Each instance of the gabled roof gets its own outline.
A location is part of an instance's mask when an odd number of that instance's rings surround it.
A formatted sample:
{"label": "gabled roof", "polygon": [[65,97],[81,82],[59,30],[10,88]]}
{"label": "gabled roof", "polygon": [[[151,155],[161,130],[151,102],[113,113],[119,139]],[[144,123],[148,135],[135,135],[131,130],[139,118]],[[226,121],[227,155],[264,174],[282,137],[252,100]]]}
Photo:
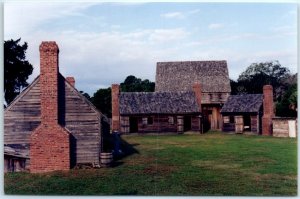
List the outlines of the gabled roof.
{"label": "gabled roof", "polygon": [[230,95],[227,101],[224,105],[221,110],[221,113],[235,113],[233,112],[241,113],[250,112],[248,113],[258,112],[261,107],[263,103],[263,95],[261,94],[244,94],[240,95]]}
{"label": "gabled roof", "polygon": [[227,62],[225,61],[186,61],[182,62],[158,62],[156,70],[156,80],[155,91],[170,91],[168,92],[177,91],[187,91],[192,89],[193,84],[197,82],[201,84],[202,88],[202,92],[231,92],[230,82],[228,73]]}
{"label": "gabled roof", "polygon": [[[99,118],[101,116],[106,118],[93,104],[74,87],[66,80],[64,76],[59,73],[59,81],[63,81],[67,86],[73,89],[80,98],[92,108],[92,110],[96,112]],[[22,99],[22,97],[26,95],[35,85],[39,84],[40,75],[38,75],[29,86],[26,87],[11,103],[6,107],[4,111],[7,111],[11,109],[18,101]],[[63,88],[58,88],[61,89]],[[62,84],[61,86],[63,86]]]}
{"label": "gabled roof", "polygon": [[199,113],[199,107],[196,101],[196,98],[194,92],[189,91],[187,92],[121,92],[119,97],[120,107],[120,115],[133,114],[176,114]]}

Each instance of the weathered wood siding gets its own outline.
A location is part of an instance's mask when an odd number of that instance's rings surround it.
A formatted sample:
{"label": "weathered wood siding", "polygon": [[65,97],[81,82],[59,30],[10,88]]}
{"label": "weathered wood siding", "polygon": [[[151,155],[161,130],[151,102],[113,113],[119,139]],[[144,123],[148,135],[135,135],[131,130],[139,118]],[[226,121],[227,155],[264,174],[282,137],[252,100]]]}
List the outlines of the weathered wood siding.
{"label": "weathered wood siding", "polygon": [[[99,113],[94,110],[85,100],[82,96],[78,95],[78,92],[66,82],[65,87],[65,119],[64,123],[65,127],[70,131],[73,137],[73,141],[71,144],[73,149],[77,149],[73,153],[76,157],[76,163],[99,163],[99,158],[101,138],[101,128],[100,121],[101,119]],[[58,106],[62,108],[64,106]]]}
{"label": "weathered wood siding", "polygon": [[[169,119],[167,115],[162,115],[158,116],[151,116],[153,119],[153,124],[144,125],[142,121],[143,117],[139,117],[138,120],[138,131],[141,132],[177,132],[177,124],[176,119],[175,119],[174,124],[170,124],[169,121]],[[173,117],[175,118],[177,117]]]}
{"label": "weathered wood siding", "polygon": [[[277,117],[272,119],[272,123],[273,135],[275,137],[296,137],[297,133],[297,122],[295,118],[289,118],[281,117],[283,118]],[[290,123],[294,124],[292,125],[288,124]]]}
{"label": "weathered wood siding", "polygon": [[[70,131],[72,135],[71,138],[71,156],[73,156],[73,164],[78,163],[99,163],[99,155],[101,148],[101,114],[95,110],[88,101],[66,82],[62,76],[60,76],[59,83],[59,123]],[[39,79],[36,79],[25,92],[7,108],[4,113],[4,144],[29,144],[30,140],[30,135],[35,128],[39,126],[40,122],[41,109],[40,96],[40,90]]]}
{"label": "weathered wood siding", "polygon": [[39,81],[37,78],[29,88],[28,88],[21,94],[20,99],[13,101],[11,105],[5,109],[4,114],[4,144],[29,144],[30,140],[30,135],[33,130],[40,125],[40,121],[41,121],[40,117],[41,113],[40,92]]}
{"label": "weathered wood siding", "polygon": [[201,126],[200,119],[198,116],[194,116],[192,117],[191,118],[191,130],[194,131],[200,131],[201,130]]}
{"label": "weathered wood siding", "polygon": [[[139,133],[154,132],[177,132],[179,133],[184,131],[184,120],[182,115],[178,116],[179,115],[147,115],[143,116],[139,115],[134,115],[130,116],[122,116],[120,117],[121,125],[121,132],[124,133],[129,133],[131,132],[130,127],[130,121],[129,123],[131,117],[137,118],[138,131]],[[190,130],[196,131],[200,131],[201,129],[200,118],[197,116],[189,115],[190,118],[191,116],[191,125],[190,123],[191,128]],[[153,124],[144,124],[143,122],[143,118],[150,118],[150,116],[153,120]],[[174,118],[173,119],[173,123],[170,123],[169,118],[170,117]]]}
{"label": "weathered wood siding", "polygon": [[17,157],[6,155],[4,155],[4,171],[5,173],[10,172],[17,172],[29,170],[29,163],[28,165],[29,159]]}
{"label": "weathered wood siding", "polygon": [[202,96],[201,103],[204,104],[224,104],[227,100],[230,94],[231,93],[223,92],[225,93],[217,92],[209,92],[211,93],[206,92],[202,92]]}
{"label": "weathered wood siding", "polygon": [[259,128],[258,123],[259,119],[258,115],[252,115],[250,116],[251,120],[251,132],[258,133],[259,133]]}

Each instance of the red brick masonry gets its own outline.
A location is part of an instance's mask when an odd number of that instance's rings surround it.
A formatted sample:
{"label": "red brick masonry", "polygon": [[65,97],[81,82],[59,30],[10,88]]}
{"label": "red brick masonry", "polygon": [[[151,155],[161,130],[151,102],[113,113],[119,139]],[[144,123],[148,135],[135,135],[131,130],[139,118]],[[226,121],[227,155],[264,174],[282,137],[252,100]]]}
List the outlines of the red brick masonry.
{"label": "red brick masonry", "polygon": [[193,88],[193,90],[195,94],[198,106],[199,106],[199,110],[201,113],[202,109],[201,111],[201,106],[202,94],[201,87],[200,83],[194,83]]}
{"label": "red brick masonry", "polygon": [[273,96],[273,87],[270,85],[265,85],[263,88],[263,96],[264,94],[263,104],[264,114],[262,118],[262,135],[272,135],[272,118],[274,117],[274,113]]}
{"label": "red brick masonry", "polygon": [[119,86],[118,84],[112,84],[112,131],[120,131],[120,122],[119,105],[119,95],[120,91]]}
{"label": "red brick masonry", "polygon": [[59,72],[58,65],[58,57],[59,49],[55,42],[43,42],[40,46],[40,72],[41,106],[41,125],[31,134],[30,151],[30,171],[33,173],[45,172],[57,170],[68,170],[70,167],[70,142],[69,133],[62,127],[58,123],[58,76]]}

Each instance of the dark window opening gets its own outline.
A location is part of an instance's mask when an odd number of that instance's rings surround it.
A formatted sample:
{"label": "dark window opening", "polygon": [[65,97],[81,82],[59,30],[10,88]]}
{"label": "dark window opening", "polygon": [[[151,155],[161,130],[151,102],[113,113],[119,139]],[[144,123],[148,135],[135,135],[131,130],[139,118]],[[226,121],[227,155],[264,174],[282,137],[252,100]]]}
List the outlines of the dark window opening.
{"label": "dark window opening", "polygon": [[188,131],[191,130],[191,116],[184,116],[184,131]]}
{"label": "dark window opening", "polygon": [[138,118],[136,117],[131,117],[129,118],[130,128],[130,133],[133,133],[138,132]]}
{"label": "dark window opening", "polygon": [[148,124],[151,125],[153,124],[153,118],[152,117],[148,117]]}
{"label": "dark window opening", "polygon": [[235,123],[234,118],[235,117],[231,115],[229,119],[230,119],[230,123]]}
{"label": "dark window opening", "polygon": [[243,116],[244,124],[244,130],[247,131],[251,131],[251,120],[250,115],[245,115]]}

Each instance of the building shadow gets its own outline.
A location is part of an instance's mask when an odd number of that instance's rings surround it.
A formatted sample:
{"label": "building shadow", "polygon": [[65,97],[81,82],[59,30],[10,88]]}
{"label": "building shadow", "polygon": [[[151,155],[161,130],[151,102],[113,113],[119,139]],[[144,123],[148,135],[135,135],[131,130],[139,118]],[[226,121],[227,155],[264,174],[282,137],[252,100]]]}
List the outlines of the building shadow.
{"label": "building shadow", "polygon": [[123,159],[134,154],[139,154],[139,151],[134,147],[140,145],[137,143],[131,144],[124,140],[120,134],[116,133],[107,133],[107,132],[103,134],[103,152],[112,152],[114,161],[112,165],[112,167],[116,167],[122,165],[124,162],[121,160]]}

